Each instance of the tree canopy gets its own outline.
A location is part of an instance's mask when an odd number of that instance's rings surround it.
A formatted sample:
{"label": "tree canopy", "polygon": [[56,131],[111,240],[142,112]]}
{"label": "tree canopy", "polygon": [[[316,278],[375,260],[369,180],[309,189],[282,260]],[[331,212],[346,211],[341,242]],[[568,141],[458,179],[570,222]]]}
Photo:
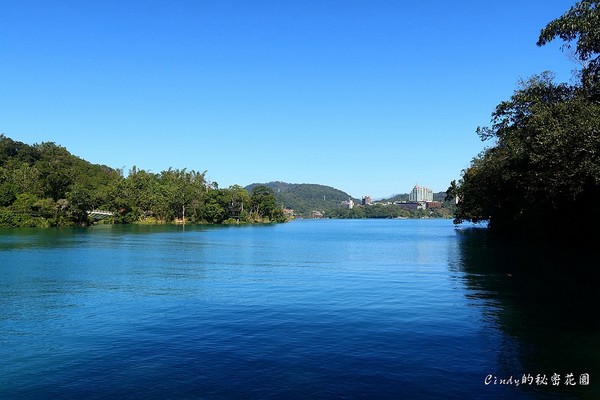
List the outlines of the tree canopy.
{"label": "tree canopy", "polygon": [[91,223],[90,210],[99,209],[113,213],[108,222],[119,223],[146,222],[232,223],[284,221],[283,211],[277,207],[273,191],[258,190],[252,198],[244,188],[236,185],[219,190],[218,185],[206,181],[204,172],[170,168],[159,173],[154,173],[133,167],[126,176],[123,172],[105,166],[92,164],[73,155],[64,148],[51,142],[33,145],[22,143],[0,134],[0,226],[53,226]]}
{"label": "tree canopy", "polygon": [[558,36],[567,42],[576,40],[576,54],[582,62],[579,81],[575,84],[555,83],[552,73],[545,72],[522,81],[510,99],[500,103],[492,114],[491,126],[476,129],[482,140],[490,140],[494,143],[473,159],[470,166],[464,170],[459,182],[453,181],[447,191],[448,197],[458,197],[455,223],[488,221],[490,230],[504,233],[531,232],[546,235],[556,231],[553,227],[575,227],[583,211],[587,220],[600,222],[597,206],[600,196],[600,113],[598,67],[600,44],[600,29],[598,1],[583,1],[578,3],[561,17],[549,23],[541,32],[538,44],[543,45]]}
{"label": "tree canopy", "polygon": [[600,97],[600,15],[600,1],[580,1],[573,6],[562,16],[552,21],[541,31],[537,44],[543,46],[558,37],[563,40],[563,49],[571,49],[571,43],[575,40],[575,47],[574,54],[582,65],[581,76],[582,86],[587,92],[588,96],[594,97],[597,101]]}

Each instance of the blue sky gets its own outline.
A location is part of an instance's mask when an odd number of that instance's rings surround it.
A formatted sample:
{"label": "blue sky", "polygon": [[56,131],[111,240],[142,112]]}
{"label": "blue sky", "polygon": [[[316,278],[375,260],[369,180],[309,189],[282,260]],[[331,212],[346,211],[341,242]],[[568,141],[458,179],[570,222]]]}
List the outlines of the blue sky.
{"label": "blue sky", "polygon": [[52,141],[91,162],[128,170],[133,166],[156,172],[172,167],[207,171],[207,177],[222,187],[277,180],[295,183],[317,183],[334,186],[356,197],[370,195],[376,198],[410,191],[416,183],[442,192],[485,146],[474,133],[477,126],[488,125],[495,105],[511,96],[519,79],[547,70],[555,71],[558,81],[569,81],[576,65],[560,51],[558,42],[539,49],[535,44],[540,30],[550,21],[564,13],[574,2],[552,0],[454,1],[305,0],[301,1],[126,1],[60,1],[0,0],[0,133],[29,144]]}

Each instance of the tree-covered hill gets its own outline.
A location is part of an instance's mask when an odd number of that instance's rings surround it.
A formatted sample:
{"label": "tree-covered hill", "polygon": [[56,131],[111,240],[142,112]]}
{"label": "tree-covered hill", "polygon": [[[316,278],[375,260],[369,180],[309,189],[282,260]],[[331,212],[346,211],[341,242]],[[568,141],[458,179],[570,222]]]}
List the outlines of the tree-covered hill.
{"label": "tree-covered hill", "polygon": [[[278,204],[293,210],[296,215],[310,217],[314,211],[326,213],[339,207],[342,202],[353,198],[349,194],[338,189],[328,186],[316,184],[295,184],[276,181],[262,184],[254,183],[245,187],[250,192],[255,186],[262,185],[269,187],[274,191]],[[356,202],[360,201],[357,199],[352,199]]]}
{"label": "tree-covered hill", "polygon": [[106,166],[93,164],[73,155],[63,147],[51,142],[30,145],[10,139],[0,134],[0,225],[37,225],[37,221],[31,218],[32,216],[45,218],[49,224],[61,224],[66,221],[82,221],[85,217],[85,211],[103,203],[108,194],[110,187],[121,178],[121,172]]}
{"label": "tree-covered hill", "polygon": [[212,223],[235,222],[264,222],[285,220],[283,212],[276,202],[272,189],[258,186],[250,193],[239,186],[220,188],[215,184],[209,184],[205,179],[205,174],[191,170],[168,169],[159,173],[150,173],[134,166],[125,177],[123,172],[106,166],[93,164],[73,155],[66,149],[51,142],[31,145],[17,141],[0,134],[0,226],[16,227],[31,226],[56,226],[76,224],[85,225],[93,222],[90,211],[100,209],[106,212],[100,215],[109,215],[108,221],[114,223],[151,222],[205,222]]}

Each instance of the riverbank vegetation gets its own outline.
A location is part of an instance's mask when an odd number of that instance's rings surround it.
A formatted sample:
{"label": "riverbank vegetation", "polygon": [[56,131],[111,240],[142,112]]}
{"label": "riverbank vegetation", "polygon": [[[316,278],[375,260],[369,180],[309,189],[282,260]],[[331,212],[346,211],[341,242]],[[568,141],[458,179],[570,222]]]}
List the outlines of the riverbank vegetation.
{"label": "riverbank vegetation", "polygon": [[563,49],[569,50],[581,66],[573,83],[555,83],[552,73],[546,72],[522,81],[510,99],[499,103],[492,115],[491,126],[478,128],[477,132],[481,139],[492,141],[492,145],[475,157],[458,182],[453,181],[447,192],[449,198],[458,198],[455,223],[488,221],[490,231],[505,234],[533,234],[537,237],[557,237],[556,232],[579,232],[582,224],[594,226],[600,222],[600,99],[600,1],[580,1],[559,18],[549,23],[541,32],[537,44],[542,46],[557,38],[564,40]]}
{"label": "riverbank vegetation", "polygon": [[64,148],[53,143],[46,143],[30,145],[0,135],[0,226],[11,227],[85,225],[93,222],[89,212],[98,208],[111,214],[105,221],[111,223],[169,223],[173,222],[202,223],[234,223],[279,222],[286,221],[283,211],[277,205],[272,189],[258,185],[250,193],[240,186],[221,188],[215,183],[206,182],[205,172],[183,169],[169,169],[156,174],[133,166],[126,176],[123,172],[103,165],[92,164],[73,155]]}

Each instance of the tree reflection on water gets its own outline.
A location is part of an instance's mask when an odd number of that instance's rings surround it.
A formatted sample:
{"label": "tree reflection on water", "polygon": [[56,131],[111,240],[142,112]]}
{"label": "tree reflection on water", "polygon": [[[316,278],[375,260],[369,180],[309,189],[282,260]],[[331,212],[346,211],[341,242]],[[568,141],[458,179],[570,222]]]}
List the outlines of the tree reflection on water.
{"label": "tree reflection on water", "polygon": [[[470,229],[456,229],[459,240],[458,252],[449,256],[450,268],[457,272],[466,287],[470,303],[481,308],[482,317],[492,330],[499,332],[499,342],[491,351],[496,353],[496,371],[490,371],[492,385],[495,378],[504,379],[512,376],[521,380],[525,373],[525,385],[520,385],[521,394],[531,393],[534,398],[600,398],[600,298],[597,290],[600,286],[598,249],[571,250],[545,246],[536,243],[505,239],[491,236],[487,229]],[[579,381],[581,374],[589,374],[589,385],[583,387]],[[550,379],[554,373],[560,375],[560,382],[555,387]],[[542,384],[544,376],[547,380],[547,385]]]}

